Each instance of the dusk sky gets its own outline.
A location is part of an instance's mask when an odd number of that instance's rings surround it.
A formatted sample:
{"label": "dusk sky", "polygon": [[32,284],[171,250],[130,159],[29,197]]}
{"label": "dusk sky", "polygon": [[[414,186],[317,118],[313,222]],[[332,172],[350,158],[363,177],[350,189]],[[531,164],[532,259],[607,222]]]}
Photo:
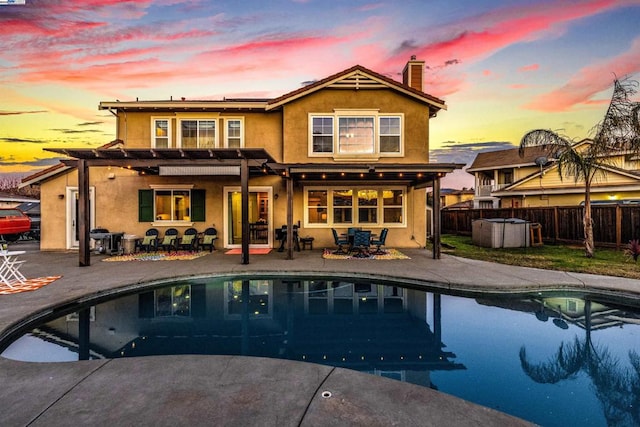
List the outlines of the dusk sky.
{"label": "dusk sky", "polygon": [[[162,0],[152,1],[93,0],[25,0],[23,5],[0,5],[0,173],[31,173],[55,163],[55,155],[42,150],[46,147],[90,148],[100,146],[116,138],[114,117],[97,109],[99,101],[187,99],[221,99],[225,97],[275,97],[358,64],[400,81],[404,64],[413,55],[426,62],[425,92],[445,100],[448,108],[431,121],[431,161],[469,163],[478,151],[516,146],[524,133],[535,128],[553,129],[577,140],[590,136],[591,129],[603,118],[611,96],[614,77],[640,79],[640,0],[478,0],[330,1],[309,0],[249,1]],[[474,184],[470,174],[460,173],[442,185],[452,187]]]}

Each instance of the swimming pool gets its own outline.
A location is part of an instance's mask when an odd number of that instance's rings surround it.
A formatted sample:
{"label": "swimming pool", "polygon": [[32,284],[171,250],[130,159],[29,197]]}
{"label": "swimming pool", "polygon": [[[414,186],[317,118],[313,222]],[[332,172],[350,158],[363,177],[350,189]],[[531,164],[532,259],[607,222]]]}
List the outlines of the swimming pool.
{"label": "swimming pool", "polygon": [[543,425],[606,425],[616,419],[621,426],[639,423],[640,381],[640,302],[593,294],[561,293],[505,294],[446,294],[441,290],[390,282],[371,281],[341,277],[246,277],[203,278],[166,284],[109,299],[76,312],[77,307],[61,310],[62,316],[36,326],[3,350],[2,357],[27,361],[55,361],[100,358],[134,357],[163,354],[236,354],[297,360],[353,369],[433,388]]}

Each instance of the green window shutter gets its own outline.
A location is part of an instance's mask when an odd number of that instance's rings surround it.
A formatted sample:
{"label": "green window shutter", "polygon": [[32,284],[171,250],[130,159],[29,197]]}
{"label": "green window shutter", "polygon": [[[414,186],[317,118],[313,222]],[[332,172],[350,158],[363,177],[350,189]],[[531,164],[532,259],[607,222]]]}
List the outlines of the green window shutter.
{"label": "green window shutter", "polygon": [[203,222],[206,220],[205,203],[205,189],[192,189],[191,192],[191,221],[197,222],[195,221]]}
{"label": "green window shutter", "polygon": [[150,222],[154,220],[154,190],[139,190],[139,222]]}

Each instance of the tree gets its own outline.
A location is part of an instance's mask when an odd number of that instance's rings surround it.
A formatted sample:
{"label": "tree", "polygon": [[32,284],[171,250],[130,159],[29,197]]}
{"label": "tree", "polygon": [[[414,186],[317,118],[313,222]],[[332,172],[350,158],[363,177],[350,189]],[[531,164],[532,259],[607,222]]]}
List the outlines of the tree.
{"label": "tree", "polygon": [[40,187],[38,186],[31,187],[31,186],[20,188],[19,187],[21,180],[18,176],[8,174],[4,175],[0,175],[0,191],[6,193],[11,194],[17,196],[21,196],[39,199],[40,195]]}
{"label": "tree", "polygon": [[614,82],[614,90],[612,98],[603,120],[592,129],[594,136],[590,143],[580,144],[565,136],[551,130],[538,129],[527,132],[522,138],[520,142],[519,152],[522,157],[526,148],[532,146],[542,146],[545,150],[549,159],[557,165],[557,169],[561,179],[572,176],[576,183],[580,181],[584,181],[584,206],[583,217],[585,256],[589,258],[593,257],[595,252],[590,198],[592,185],[596,179],[606,177],[606,168],[611,162],[611,153],[625,151],[640,153],[640,103],[632,101],[632,97],[635,93],[638,85],[636,81],[626,79],[621,81],[617,79]]}

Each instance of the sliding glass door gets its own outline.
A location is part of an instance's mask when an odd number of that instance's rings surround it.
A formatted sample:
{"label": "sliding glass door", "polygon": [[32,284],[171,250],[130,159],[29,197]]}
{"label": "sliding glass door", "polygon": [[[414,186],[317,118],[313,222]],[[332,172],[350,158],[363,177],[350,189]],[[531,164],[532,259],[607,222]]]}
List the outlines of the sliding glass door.
{"label": "sliding glass door", "polygon": [[[250,187],[249,192],[249,238],[251,247],[272,247],[273,232],[271,207],[272,205],[272,191],[271,187]],[[225,201],[224,210],[225,227],[224,230],[224,248],[240,247],[242,242],[242,212],[241,191],[240,187],[225,187],[224,196]]]}

